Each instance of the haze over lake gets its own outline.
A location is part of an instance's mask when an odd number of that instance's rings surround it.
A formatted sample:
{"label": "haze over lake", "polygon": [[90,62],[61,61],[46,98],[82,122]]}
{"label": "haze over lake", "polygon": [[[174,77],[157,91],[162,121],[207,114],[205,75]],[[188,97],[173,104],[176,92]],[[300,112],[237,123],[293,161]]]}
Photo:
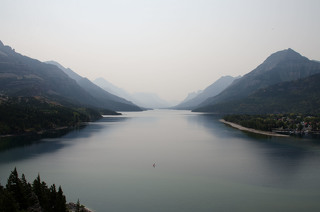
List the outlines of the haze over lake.
{"label": "haze over lake", "polygon": [[188,93],[204,89],[222,76],[235,76],[243,75],[252,70],[270,54],[283,49],[291,48],[311,59],[319,60],[320,56],[319,28],[320,12],[320,1],[316,0],[262,0],[258,1],[248,0],[236,1],[181,0],[171,1],[166,0],[158,1],[137,0],[105,1],[98,0],[56,1],[45,1],[33,0],[23,1],[1,0],[0,24],[2,28],[0,40],[4,43],[13,47],[19,53],[43,61],[53,60],[75,71],[80,75],[91,80],[102,77],[117,86],[131,93],[142,92],[155,93],[165,100],[173,100],[182,101]]}
{"label": "haze over lake", "polygon": [[83,204],[95,211],[108,211],[112,212],[127,211],[251,211],[319,211],[320,183],[320,151],[319,140],[311,139],[266,137],[242,132],[224,125],[218,121],[218,117],[186,111],[155,110],[151,111],[126,113],[122,116],[108,116],[81,129],[73,131],[59,138],[49,138],[36,141],[25,141],[25,145],[0,149],[0,178],[2,186],[13,169],[16,166],[20,174],[24,172],[28,181],[34,179],[38,173],[49,184],[61,185],[69,201],[77,202],[78,197]]}

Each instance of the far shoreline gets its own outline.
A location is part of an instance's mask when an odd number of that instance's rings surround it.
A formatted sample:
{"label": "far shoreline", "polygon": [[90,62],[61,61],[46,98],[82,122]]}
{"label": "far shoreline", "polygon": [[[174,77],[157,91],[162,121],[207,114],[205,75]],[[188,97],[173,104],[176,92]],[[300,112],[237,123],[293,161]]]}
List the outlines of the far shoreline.
{"label": "far shoreline", "polygon": [[285,137],[289,137],[291,136],[287,135],[271,132],[258,130],[250,128],[244,127],[238,124],[231,122],[229,122],[223,119],[218,120],[223,123],[239,130],[253,133],[258,134],[266,135],[268,136]]}
{"label": "far shoreline", "polygon": [[86,126],[90,122],[82,122],[78,124],[73,126],[60,126],[53,128],[43,129],[36,131],[25,131],[17,133],[8,134],[4,134],[0,135],[0,138],[17,137],[22,136],[39,136],[49,134],[54,134],[65,130],[68,131],[72,131],[72,130]]}

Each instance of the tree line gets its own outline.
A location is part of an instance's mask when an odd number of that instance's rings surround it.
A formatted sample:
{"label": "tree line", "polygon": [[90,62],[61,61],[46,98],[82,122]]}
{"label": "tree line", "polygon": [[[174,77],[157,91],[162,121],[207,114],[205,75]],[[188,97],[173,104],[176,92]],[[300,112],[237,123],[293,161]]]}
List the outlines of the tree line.
{"label": "tree line", "polygon": [[320,115],[311,115],[291,113],[289,114],[278,114],[256,115],[245,115],[247,114],[228,115],[224,116],[224,120],[231,122],[236,123],[242,126],[259,130],[266,131],[271,131],[277,129],[277,130],[296,131],[304,131],[308,130],[310,132],[319,132],[320,128]]}
{"label": "tree line", "polygon": [[17,212],[32,211],[63,212],[67,212],[66,198],[62,190],[61,185],[57,190],[55,184],[48,186],[45,182],[40,180],[40,176],[39,174],[32,184],[27,181],[24,174],[19,179],[18,173],[16,167],[11,173],[4,188],[1,184],[0,187],[0,212]]}
{"label": "tree line", "polygon": [[100,118],[101,116],[99,112],[93,109],[87,108],[73,108],[67,107],[48,101],[44,99],[38,99],[34,97],[9,97],[0,99],[0,135],[13,134],[22,134],[28,132],[37,132],[45,130],[54,129],[61,127],[69,127],[79,125],[79,123],[86,122]]}

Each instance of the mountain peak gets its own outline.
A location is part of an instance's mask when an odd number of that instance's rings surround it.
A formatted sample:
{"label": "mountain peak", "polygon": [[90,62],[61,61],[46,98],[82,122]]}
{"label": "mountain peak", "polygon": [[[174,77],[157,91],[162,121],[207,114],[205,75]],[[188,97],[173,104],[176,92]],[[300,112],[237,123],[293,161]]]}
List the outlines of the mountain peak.
{"label": "mountain peak", "polygon": [[279,63],[283,62],[296,61],[308,61],[309,59],[303,56],[297,52],[290,48],[276,52],[272,54],[260,65],[257,68],[254,72],[254,73],[258,73],[267,71],[272,69],[276,67]]}
{"label": "mountain peak", "polygon": [[8,45],[4,45],[2,41],[0,39],[0,50],[2,53],[2,55],[7,55],[5,56],[12,55],[16,54],[15,50],[9,46]]}
{"label": "mountain peak", "polygon": [[[270,86],[272,86],[278,83],[291,81],[300,79],[308,77],[320,73],[320,64],[316,62],[312,61],[289,48],[281,51],[276,52],[271,55],[260,65],[257,68],[243,76],[243,77],[233,83],[227,88],[219,94],[204,101],[199,107],[211,106],[213,105],[235,100],[245,98],[260,89],[264,89]],[[200,109],[195,111],[205,111]]]}
{"label": "mountain peak", "polygon": [[270,55],[264,62],[265,63],[273,63],[275,64],[285,60],[299,60],[303,59],[304,60],[308,58],[302,56],[297,52],[290,48],[284,50],[276,52]]}
{"label": "mountain peak", "polygon": [[300,58],[302,57],[301,54],[300,54],[292,49],[290,48],[286,49],[281,51],[279,51],[273,54],[275,54],[282,55],[283,57],[291,59],[289,58]]}

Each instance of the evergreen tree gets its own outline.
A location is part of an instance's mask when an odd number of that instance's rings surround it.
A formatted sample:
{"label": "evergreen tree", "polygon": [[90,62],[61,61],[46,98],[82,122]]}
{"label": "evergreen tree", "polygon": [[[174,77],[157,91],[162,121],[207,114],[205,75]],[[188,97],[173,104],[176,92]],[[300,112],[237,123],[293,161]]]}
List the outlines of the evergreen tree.
{"label": "evergreen tree", "polygon": [[77,201],[76,208],[76,212],[80,212],[81,207],[79,199]]}
{"label": "evergreen tree", "polygon": [[20,179],[19,178],[18,173],[16,168],[14,168],[14,169],[11,173],[8,179],[6,187],[7,187],[8,192],[10,192],[14,198],[19,204],[19,208],[23,210],[26,209],[27,209],[27,203],[23,193],[22,183]]}
{"label": "evergreen tree", "polygon": [[0,186],[0,212],[15,212],[19,210],[18,205],[13,196],[1,185]]}
{"label": "evergreen tree", "polygon": [[33,184],[33,192],[35,193],[38,198],[39,202],[41,206],[45,211],[49,211],[51,207],[50,208],[49,199],[49,190],[45,182],[41,182],[41,179],[39,173],[37,177],[34,181]]}
{"label": "evergreen tree", "polygon": [[19,178],[16,168],[11,172],[7,182],[6,188],[0,185],[0,212],[18,212],[33,211],[56,212],[66,212],[66,199],[63,193],[61,186],[59,186],[58,192],[54,183],[49,189],[47,185],[43,180],[41,183],[40,175],[38,174],[37,178],[34,180],[32,185],[28,183],[23,173],[21,178]]}
{"label": "evergreen tree", "polygon": [[32,195],[32,191],[31,186],[27,181],[24,174],[23,173],[20,182],[21,192],[22,190],[23,201],[21,207],[22,209],[26,209],[31,205],[33,204],[33,200],[31,199]]}
{"label": "evergreen tree", "polygon": [[57,204],[56,206],[57,200],[57,194],[55,184],[53,184],[50,188],[50,202],[52,206],[50,209],[50,211],[58,211],[56,210],[57,208]]}
{"label": "evergreen tree", "polygon": [[57,197],[56,203],[56,207],[57,211],[65,212],[66,210],[66,198],[63,193],[61,186],[60,185],[57,193],[56,195]]}
{"label": "evergreen tree", "polygon": [[36,197],[37,195],[39,200],[40,202],[40,198],[39,198],[42,194],[41,189],[41,184],[40,175],[38,174],[37,178],[33,181],[33,185],[32,187],[33,191],[36,195]]}

